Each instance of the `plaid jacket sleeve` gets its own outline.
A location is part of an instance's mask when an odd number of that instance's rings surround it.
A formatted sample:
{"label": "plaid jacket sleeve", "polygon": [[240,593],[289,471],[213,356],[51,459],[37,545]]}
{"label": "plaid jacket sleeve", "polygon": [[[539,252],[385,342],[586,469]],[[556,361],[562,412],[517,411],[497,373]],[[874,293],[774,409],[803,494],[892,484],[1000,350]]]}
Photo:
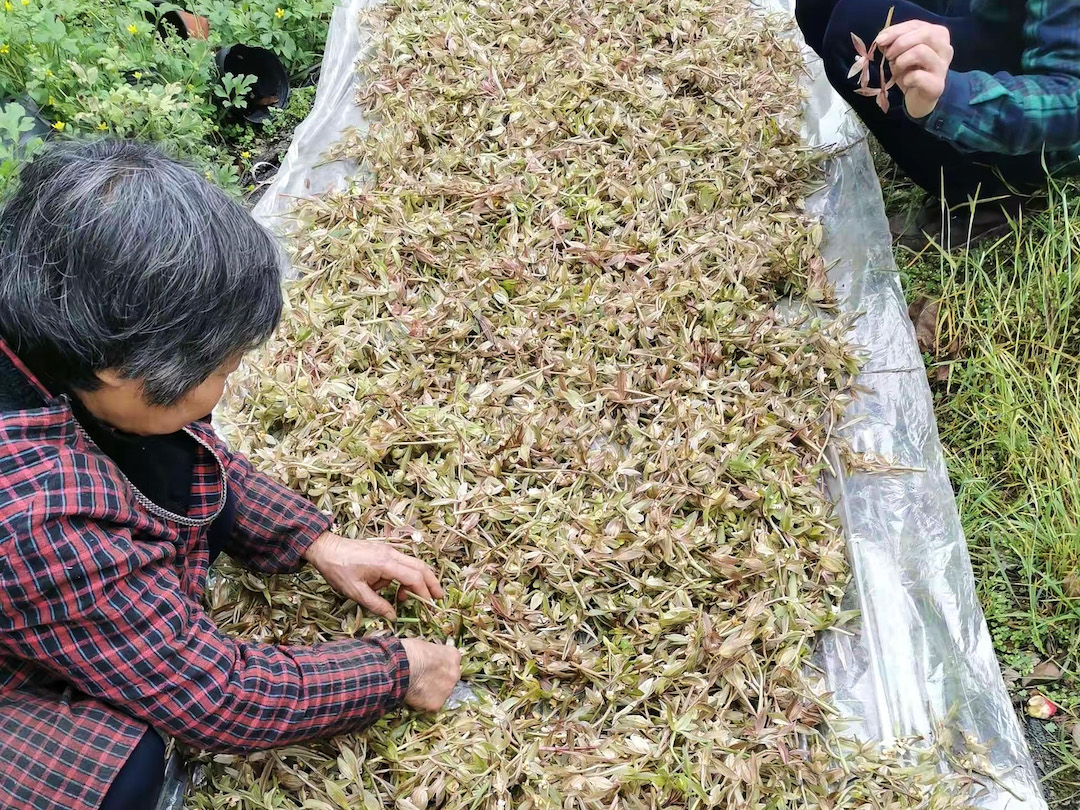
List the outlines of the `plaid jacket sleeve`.
{"label": "plaid jacket sleeve", "polygon": [[230,489],[234,493],[236,506],[235,521],[226,550],[236,561],[253,570],[269,574],[294,572],[302,566],[304,553],[315,539],[331,527],[331,519],[301,495],[256,470],[242,454],[229,451],[219,442],[218,453],[226,468]]}
{"label": "plaid jacket sleeve", "polygon": [[927,130],[965,150],[1015,155],[1045,152],[1067,152],[1075,156],[1080,154],[1080,3],[1075,0],[1027,0],[1024,27],[1025,50],[1022,56],[1023,74],[949,71],[944,92],[933,112],[919,120]]}
{"label": "plaid jacket sleeve", "polygon": [[38,477],[35,490],[17,503],[7,503],[0,524],[0,592],[5,597],[0,616],[0,647],[19,657],[35,661],[86,694],[111,703],[188,744],[207,750],[239,752],[283,745],[360,729],[402,702],[409,680],[408,662],[401,643],[395,639],[348,640],[309,647],[284,647],[240,641],[221,634],[198,604],[184,594],[173,559],[174,548],[169,542],[135,542],[125,520],[112,520],[126,500],[107,480],[99,479],[88,489],[94,470],[83,468]]}

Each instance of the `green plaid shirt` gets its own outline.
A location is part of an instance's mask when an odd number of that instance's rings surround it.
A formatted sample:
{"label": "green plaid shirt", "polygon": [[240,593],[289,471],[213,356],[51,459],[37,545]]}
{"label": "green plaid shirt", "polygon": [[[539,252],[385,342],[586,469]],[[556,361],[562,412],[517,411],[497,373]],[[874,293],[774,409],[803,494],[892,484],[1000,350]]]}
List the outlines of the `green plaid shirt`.
{"label": "green plaid shirt", "polygon": [[919,121],[931,132],[965,150],[1018,155],[1045,151],[1048,167],[1057,168],[1080,157],[1080,0],[972,0],[972,13],[990,21],[1023,25],[1024,39],[1021,74],[949,71],[944,92],[933,112]]}

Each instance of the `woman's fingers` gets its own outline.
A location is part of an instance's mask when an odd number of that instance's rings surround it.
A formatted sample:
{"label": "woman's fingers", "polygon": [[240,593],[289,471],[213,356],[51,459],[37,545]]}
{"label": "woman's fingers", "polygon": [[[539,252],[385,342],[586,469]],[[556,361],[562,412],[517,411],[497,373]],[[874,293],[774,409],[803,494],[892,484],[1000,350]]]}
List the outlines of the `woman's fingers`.
{"label": "woman's fingers", "polygon": [[894,24],[880,31],[874,41],[880,49],[884,50],[898,39],[914,32],[918,32],[923,31],[927,28],[940,27],[922,20],[910,20],[903,22]]}
{"label": "woman's fingers", "polygon": [[953,56],[949,28],[922,21],[908,21],[883,30],[876,39],[875,43],[891,64],[895,60],[903,54],[920,45],[930,46],[946,63],[951,63]]}
{"label": "woman's fingers", "polygon": [[905,107],[908,113],[912,118],[919,119],[929,115],[935,108],[937,103],[944,91],[944,81],[939,75],[921,70],[916,70],[907,75],[905,79]]}
{"label": "woman's fingers", "polygon": [[930,52],[912,54],[907,60],[902,57],[893,73],[893,79],[904,94],[906,110],[911,117],[918,119],[929,115],[935,108],[944,91],[948,73],[948,68],[937,55]]}
{"label": "woman's fingers", "polygon": [[424,568],[424,576],[429,590],[435,598],[441,598],[445,596],[445,592],[431,568],[425,565]]}
{"label": "woman's fingers", "polygon": [[430,601],[442,598],[445,593],[432,569],[418,560],[397,550],[384,542],[351,540],[327,533],[314,543],[308,558],[336,590],[352,598],[365,608],[391,619],[395,616],[392,605],[376,593],[392,583],[400,584],[402,592],[415,594],[419,598]]}
{"label": "woman's fingers", "polygon": [[445,594],[435,574],[429,566],[415,558],[397,551],[397,556],[396,561],[413,569],[421,574],[428,593],[435,599],[442,598]]}
{"label": "woman's fingers", "polygon": [[892,41],[890,45],[881,48],[890,64],[903,55],[918,47],[929,47],[943,59],[947,62],[951,62],[953,53],[948,30],[939,26],[930,26],[907,33]]}
{"label": "woman's fingers", "polygon": [[898,84],[901,76],[912,71],[923,70],[934,72],[942,72],[945,67],[942,58],[928,45],[917,45],[903,53],[889,64],[892,69],[892,75],[897,78]]}
{"label": "woman's fingers", "polygon": [[924,21],[920,20],[910,20],[890,25],[888,28],[881,29],[875,40],[880,46],[892,41],[896,38],[904,34],[928,24]]}
{"label": "woman's fingers", "polygon": [[398,582],[409,591],[425,599],[431,601],[435,598],[429,589],[424,574],[421,570],[400,562],[395,562],[390,565],[385,575]]}
{"label": "woman's fingers", "polygon": [[902,54],[893,64],[892,76],[898,86],[905,95],[905,101],[909,114],[916,118],[923,117],[933,110],[938,100],[943,93],[948,70],[947,64],[928,46],[920,45]]}
{"label": "woman's fingers", "polygon": [[358,603],[368,610],[392,621],[396,620],[396,614],[392,605],[372,590],[372,588],[365,583],[361,582],[357,584],[356,591],[353,597]]}
{"label": "woman's fingers", "polygon": [[[444,590],[439,584],[433,572],[426,567],[420,571],[423,576],[426,585],[429,592],[433,598],[438,599],[442,598],[445,594]],[[371,589],[375,591],[380,591],[396,580],[392,578],[382,578],[375,582],[370,584]],[[405,588],[399,589],[399,595],[409,593]]]}
{"label": "woman's fingers", "polygon": [[442,598],[445,594],[434,573],[431,568],[422,562],[413,558],[409,558],[414,564],[415,569],[421,573],[426,587],[433,598]]}

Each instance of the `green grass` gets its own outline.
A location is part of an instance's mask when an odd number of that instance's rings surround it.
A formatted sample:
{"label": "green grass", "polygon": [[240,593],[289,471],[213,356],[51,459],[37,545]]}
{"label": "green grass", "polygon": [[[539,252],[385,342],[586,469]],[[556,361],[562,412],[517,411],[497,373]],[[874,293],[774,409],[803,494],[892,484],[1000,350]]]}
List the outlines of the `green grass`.
{"label": "green grass", "polygon": [[[1025,675],[1038,660],[1052,658],[1066,673],[1062,680],[1044,691],[1067,711],[1054,722],[1030,729],[1046,739],[1036,752],[1046,776],[1047,794],[1055,808],[1080,805],[1080,754],[1071,736],[1071,724],[1080,713],[1080,582],[1073,578],[1080,570],[1080,187],[1067,184],[1051,187],[1049,210],[1014,223],[1013,233],[990,245],[947,255],[899,251],[897,257],[910,301],[921,295],[941,300],[938,344],[944,348],[957,339],[960,351],[955,357],[927,355],[928,368],[951,365],[948,381],[934,384],[936,413],[991,635],[1002,665]],[[891,214],[918,204],[917,194],[885,173],[883,180],[887,208]],[[1026,699],[1026,690],[1016,687],[1017,700]]]}

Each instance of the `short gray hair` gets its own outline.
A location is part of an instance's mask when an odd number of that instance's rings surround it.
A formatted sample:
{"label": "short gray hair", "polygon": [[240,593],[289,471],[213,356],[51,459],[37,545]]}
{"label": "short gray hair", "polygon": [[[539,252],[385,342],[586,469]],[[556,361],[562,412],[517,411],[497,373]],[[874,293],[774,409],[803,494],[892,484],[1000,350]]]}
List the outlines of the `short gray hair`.
{"label": "short gray hair", "polygon": [[101,384],[95,372],[112,369],[143,384],[148,403],[173,405],[228,361],[264,342],[276,327],[282,310],[281,277],[285,262],[280,248],[241,206],[191,168],[144,144],[106,140],[48,146],[22,169],[16,190],[0,211],[0,332],[20,357],[57,388],[93,390]]}

